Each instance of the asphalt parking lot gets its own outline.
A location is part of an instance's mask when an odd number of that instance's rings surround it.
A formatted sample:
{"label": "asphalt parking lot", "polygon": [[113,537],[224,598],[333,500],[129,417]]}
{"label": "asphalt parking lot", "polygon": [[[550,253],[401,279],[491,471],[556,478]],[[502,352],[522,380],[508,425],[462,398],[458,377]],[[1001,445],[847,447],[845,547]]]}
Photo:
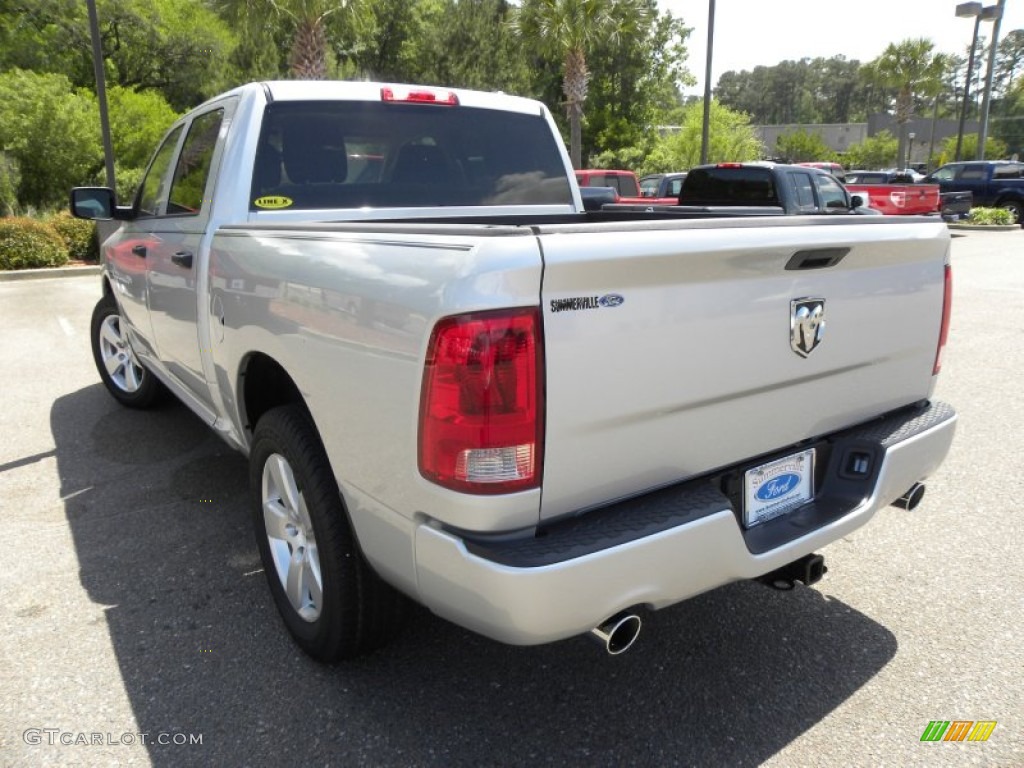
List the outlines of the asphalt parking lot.
{"label": "asphalt parking lot", "polygon": [[[4,567],[0,569],[0,765],[299,765],[442,766],[516,765],[899,766],[1024,765],[1024,554],[1024,397],[1024,232],[970,232],[953,240],[955,294],[951,338],[937,395],[957,407],[961,418],[953,451],[914,513],[891,508],[848,538],[823,551],[831,571],[819,585],[783,594],[749,582],[729,586],[649,616],[634,651],[612,659],[582,637],[535,649],[499,646],[418,610],[402,639],[367,659],[327,668],[306,659],[290,641],[271,603],[249,522],[245,463],[185,409],[171,403],[150,414],[121,410],[99,385],[89,350],[88,319],[100,287],[96,276],[0,283],[0,348],[7,363],[0,388],[0,532]],[[997,721],[988,741],[924,743],[921,735],[931,720]]]}

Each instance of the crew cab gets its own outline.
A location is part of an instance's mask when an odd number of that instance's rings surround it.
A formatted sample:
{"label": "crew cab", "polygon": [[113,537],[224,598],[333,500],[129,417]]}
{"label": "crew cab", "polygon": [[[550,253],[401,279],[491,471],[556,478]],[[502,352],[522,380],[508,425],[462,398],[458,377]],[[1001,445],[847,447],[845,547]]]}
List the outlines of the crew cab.
{"label": "crew cab", "polygon": [[1024,163],[1015,161],[970,161],[950,163],[940,167],[925,177],[926,182],[938,184],[943,192],[971,192],[974,206],[1003,208],[1011,212],[1015,222],[1024,225]]}
{"label": "crew cab", "polygon": [[575,178],[579,186],[583,188],[596,187],[607,187],[613,191],[613,203],[629,204],[634,203],[647,203],[651,202],[642,195],[638,178],[634,172],[625,170],[591,169],[575,170]]}
{"label": "crew cab", "polygon": [[678,201],[681,206],[739,206],[772,209],[777,213],[793,215],[824,213],[828,214],[877,213],[864,207],[864,200],[859,195],[850,195],[841,183],[832,175],[815,167],[765,162],[748,163],[726,163],[698,166],[690,170],[682,184]]}
{"label": "crew cab", "polygon": [[849,216],[757,216],[587,211],[552,115],[539,101],[474,91],[368,82],[253,82],[212,99],[174,122],[156,150],[133,202],[121,208],[110,188],[73,189],[70,207],[78,216],[121,223],[103,245],[102,275],[90,333],[99,378],[116,401],[145,409],[169,391],[248,459],[253,527],[269,588],[285,625],[299,646],[316,659],[334,661],[369,652],[397,631],[411,598],[451,622],[507,644],[540,644],[584,634],[618,654],[636,639],[641,615],[733,581],[758,578],[815,581],[825,571],[819,549],[847,536],[892,503],[914,507],[950,447],[957,417],[951,407],[932,399],[948,329],[951,293],[949,232],[940,222]]}
{"label": "crew cab", "polygon": [[647,201],[653,204],[665,204],[672,205],[677,203],[680,190],[687,172],[672,172],[670,173],[659,173],[646,175],[640,178],[640,184],[641,196]]}

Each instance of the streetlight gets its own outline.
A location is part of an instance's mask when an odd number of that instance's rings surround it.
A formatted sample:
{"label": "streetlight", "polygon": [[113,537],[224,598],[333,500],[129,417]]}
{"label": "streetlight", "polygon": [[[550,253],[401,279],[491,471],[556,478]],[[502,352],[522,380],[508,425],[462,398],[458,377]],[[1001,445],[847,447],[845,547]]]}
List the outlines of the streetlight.
{"label": "streetlight", "polygon": [[987,140],[990,102],[1000,24],[1005,0],[998,0],[997,6],[986,8],[985,12],[992,10],[992,15],[994,19],[992,39],[990,43],[989,54],[983,101],[981,122],[976,159],[980,161],[985,159],[985,144]]}
{"label": "streetlight", "polygon": [[909,146],[908,144],[907,163],[907,168],[912,167],[913,163],[912,157],[913,143],[916,136],[915,132],[912,131],[908,133]]}
{"label": "streetlight", "polygon": [[709,126],[711,98],[712,57],[714,28],[715,0],[709,0],[708,23],[708,36],[706,56],[705,81],[703,110],[701,151],[700,162],[705,165],[708,161],[709,137]]}
{"label": "streetlight", "polygon": [[966,114],[968,109],[970,90],[970,83],[973,72],[980,24],[982,20],[993,20],[1000,11],[999,6],[989,6],[983,8],[981,2],[967,2],[956,5],[956,17],[974,18],[975,21],[964,90],[963,103],[960,114],[955,157],[956,162],[960,160]]}

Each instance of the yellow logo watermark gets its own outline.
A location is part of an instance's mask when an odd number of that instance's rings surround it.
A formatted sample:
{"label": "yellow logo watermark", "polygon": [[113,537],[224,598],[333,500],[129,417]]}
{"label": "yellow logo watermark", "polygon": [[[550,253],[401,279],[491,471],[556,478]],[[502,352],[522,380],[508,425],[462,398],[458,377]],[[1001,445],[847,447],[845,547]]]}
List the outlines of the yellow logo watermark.
{"label": "yellow logo watermark", "polygon": [[920,741],[936,742],[941,741],[954,742],[973,741],[987,741],[997,725],[997,721],[930,721],[921,736]]}

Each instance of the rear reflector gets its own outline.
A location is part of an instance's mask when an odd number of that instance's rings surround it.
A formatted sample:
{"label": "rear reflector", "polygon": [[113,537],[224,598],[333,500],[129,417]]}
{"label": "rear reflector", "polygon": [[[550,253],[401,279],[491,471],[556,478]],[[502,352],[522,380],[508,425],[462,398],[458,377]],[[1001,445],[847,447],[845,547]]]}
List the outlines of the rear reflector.
{"label": "rear reflector", "polygon": [[499,494],[539,487],[541,478],[543,435],[542,355],[539,312],[535,307],[504,311],[468,314],[441,319],[433,330],[427,350],[421,394],[418,451],[419,470],[425,478],[446,488],[474,494]]}
{"label": "rear reflector", "polygon": [[400,103],[411,103],[432,104],[446,106],[457,106],[459,103],[457,95],[453,91],[431,89],[418,87],[412,88],[384,86],[381,90],[381,100],[385,102]]}
{"label": "rear reflector", "polygon": [[939,374],[941,368],[941,360],[943,351],[948,339],[948,335],[951,315],[952,287],[951,265],[945,265],[944,282],[944,293],[942,315],[939,338],[933,371],[933,375]]}

